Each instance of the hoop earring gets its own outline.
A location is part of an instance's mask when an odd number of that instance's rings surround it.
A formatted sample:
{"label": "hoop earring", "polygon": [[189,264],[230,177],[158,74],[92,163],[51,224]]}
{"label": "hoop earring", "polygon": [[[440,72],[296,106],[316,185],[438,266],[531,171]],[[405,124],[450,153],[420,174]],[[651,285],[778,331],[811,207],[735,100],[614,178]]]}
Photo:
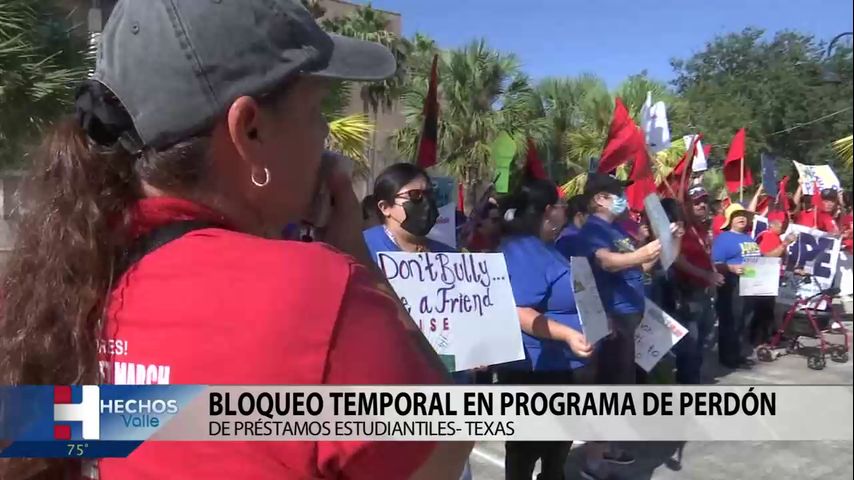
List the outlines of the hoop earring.
{"label": "hoop earring", "polygon": [[252,183],[257,187],[263,187],[269,184],[271,177],[269,169],[265,167],[263,170],[265,175],[263,182],[259,182],[255,177],[253,170],[250,176]]}

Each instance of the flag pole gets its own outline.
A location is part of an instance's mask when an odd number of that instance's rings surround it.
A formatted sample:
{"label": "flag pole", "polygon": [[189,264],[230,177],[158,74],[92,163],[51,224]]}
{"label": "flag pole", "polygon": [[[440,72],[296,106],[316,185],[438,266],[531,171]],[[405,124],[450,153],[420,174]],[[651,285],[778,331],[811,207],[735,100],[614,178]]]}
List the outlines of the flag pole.
{"label": "flag pole", "polygon": [[739,200],[739,204],[740,202],[743,206],[743,199],[744,177],[744,157],[742,157],[740,161],[740,181]]}

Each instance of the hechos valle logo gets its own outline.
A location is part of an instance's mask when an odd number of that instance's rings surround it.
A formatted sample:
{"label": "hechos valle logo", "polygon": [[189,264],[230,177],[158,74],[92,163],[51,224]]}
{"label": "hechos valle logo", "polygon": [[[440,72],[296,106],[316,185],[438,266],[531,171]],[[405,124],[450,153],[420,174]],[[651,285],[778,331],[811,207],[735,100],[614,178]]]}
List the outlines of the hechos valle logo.
{"label": "hechos valle logo", "polygon": [[81,426],[81,435],[83,440],[98,440],[100,436],[100,395],[99,386],[54,386],[54,440],[72,440],[72,429],[68,422],[79,422]]}

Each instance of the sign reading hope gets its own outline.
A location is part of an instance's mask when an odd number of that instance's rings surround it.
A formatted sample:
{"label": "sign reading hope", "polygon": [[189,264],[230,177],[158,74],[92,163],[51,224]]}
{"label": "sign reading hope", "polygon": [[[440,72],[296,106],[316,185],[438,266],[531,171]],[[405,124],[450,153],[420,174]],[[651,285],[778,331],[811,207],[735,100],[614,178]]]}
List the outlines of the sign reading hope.
{"label": "sign reading hope", "polygon": [[516,307],[503,255],[486,253],[423,253],[379,252],[378,263],[405,307],[439,355],[453,356],[453,370],[463,370],[523,359],[524,355]]}
{"label": "sign reading hope", "polygon": [[[782,237],[784,238],[790,234],[797,235],[797,240],[788,248],[786,261],[784,265],[787,272],[792,272],[797,269],[803,269],[812,276],[809,283],[799,281],[783,282],[787,289],[793,285],[798,289],[797,294],[780,289],[779,303],[790,304],[793,298],[805,298],[832,287],[839,271],[839,262],[841,241],[820,230],[792,223]],[[757,214],[754,218],[754,238],[768,228],[768,219]],[[785,277],[796,281],[791,274]]]}

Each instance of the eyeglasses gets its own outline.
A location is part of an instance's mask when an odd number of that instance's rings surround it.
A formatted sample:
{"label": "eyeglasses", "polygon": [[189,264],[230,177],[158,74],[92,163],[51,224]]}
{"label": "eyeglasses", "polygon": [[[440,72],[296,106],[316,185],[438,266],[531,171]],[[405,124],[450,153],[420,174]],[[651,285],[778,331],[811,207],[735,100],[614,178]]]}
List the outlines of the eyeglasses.
{"label": "eyeglasses", "polygon": [[433,198],[435,192],[431,189],[412,189],[400,193],[394,196],[397,198],[405,199],[411,201],[415,203],[419,203],[426,198]]}

